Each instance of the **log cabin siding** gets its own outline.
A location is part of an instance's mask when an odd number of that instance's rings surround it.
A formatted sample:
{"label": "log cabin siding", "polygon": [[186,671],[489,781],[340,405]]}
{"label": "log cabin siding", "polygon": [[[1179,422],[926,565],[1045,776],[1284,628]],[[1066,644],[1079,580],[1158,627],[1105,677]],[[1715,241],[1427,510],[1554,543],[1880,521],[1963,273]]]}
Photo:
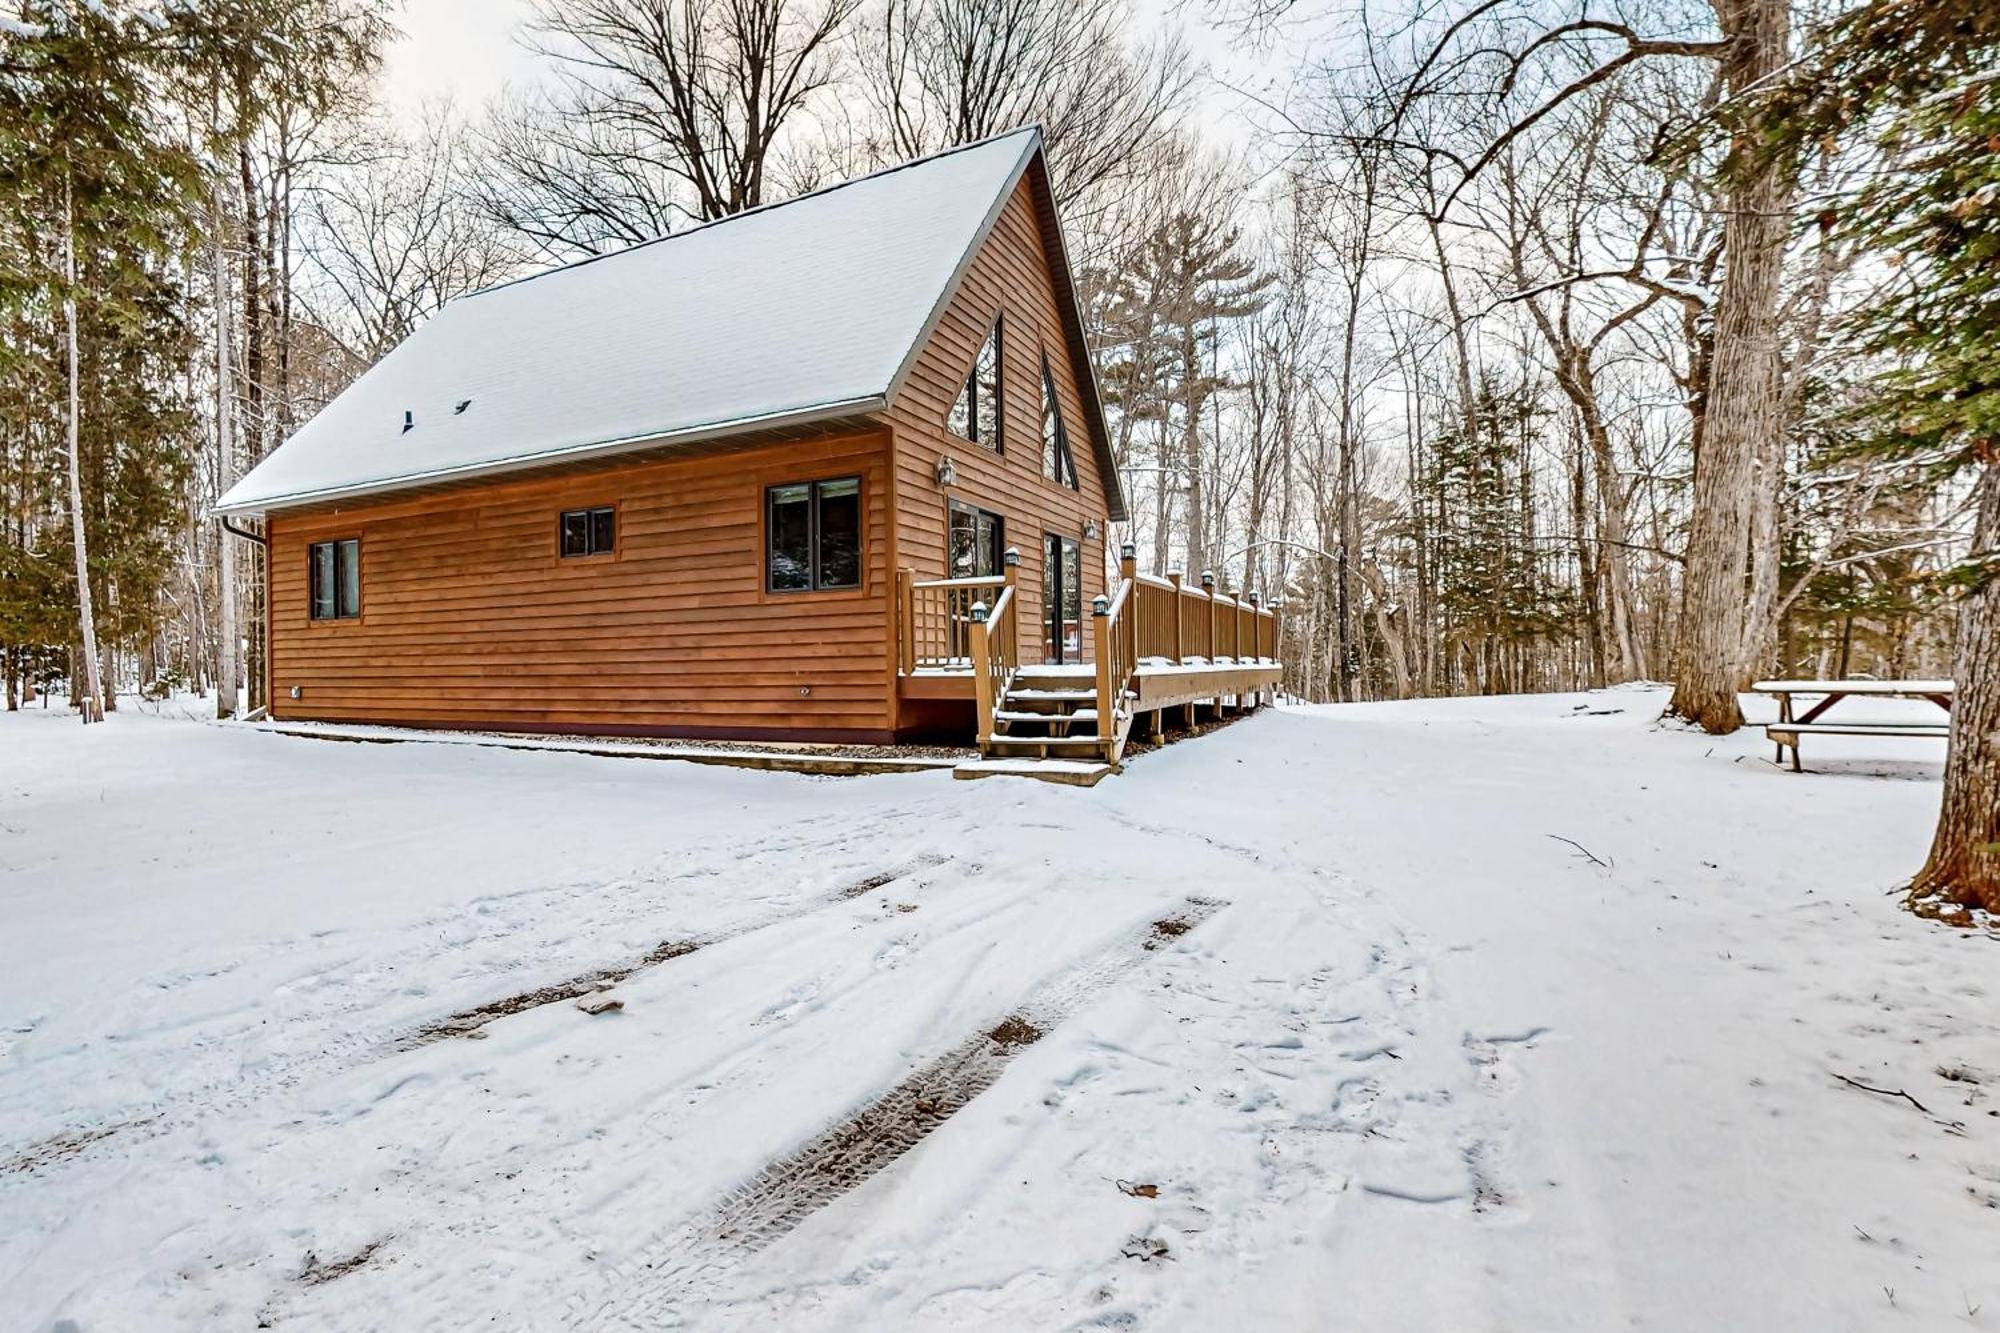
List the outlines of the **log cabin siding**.
{"label": "log cabin siding", "polygon": [[[947,504],[952,498],[1003,515],[1007,542],[1021,551],[1017,619],[1022,663],[1041,661],[1044,535],[1053,532],[1075,539],[1081,547],[1085,617],[1091,597],[1105,591],[1109,508],[1078,385],[1085,368],[1073,362],[1032,191],[1038,187],[1032,174],[1021,178],[887,413],[895,432],[896,561],[923,578],[946,577]],[[1002,452],[956,437],[945,420],[996,314],[1002,317]],[[1077,490],[1042,476],[1041,363],[1046,352],[1078,476]],[[958,478],[948,494],[935,479],[939,456],[950,455]],[[1101,535],[1094,542],[1083,533],[1086,521],[1097,523]]]}
{"label": "log cabin siding", "polygon": [[[271,698],[278,718],[691,735],[887,740],[893,726],[893,695],[881,667],[893,650],[889,435],[871,432],[526,481],[492,482],[427,496],[273,515],[271,522]],[[776,594],[765,589],[764,524],[766,485],[858,475],[862,482],[863,584],[858,590]],[[360,539],[361,615],[352,620],[312,621],[308,613],[308,545],[345,536]],[[561,511],[609,504],[617,510],[616,549],[610,555],[561,559],[556,538]]]}

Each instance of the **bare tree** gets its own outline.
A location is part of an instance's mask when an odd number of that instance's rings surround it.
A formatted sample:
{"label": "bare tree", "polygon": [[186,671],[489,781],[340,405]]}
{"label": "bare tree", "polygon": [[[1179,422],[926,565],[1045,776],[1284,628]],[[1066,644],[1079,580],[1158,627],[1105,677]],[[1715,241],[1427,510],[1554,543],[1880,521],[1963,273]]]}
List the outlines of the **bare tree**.
{"label": "bare tree", "polygon": [[[1715,310],[1714,351],[1696,454],[1692,511],[1673,695],[1668,711],[1716,734],[1734,731],[1743,724],[1738,698],[1746,618],[1745,572],[1752,532],[1752,489],[1758,465],[1774,466],[1782,417],[1780,304],[1790,191],[1785,174],[1774,165],[1745,171],[1729,190],[1723,247],[1726,263]],[[1724,93],[1745,96],[1782,68],[1788,56],[1790,0],[1715,0],[1724,39],[1719,62]],[[1736,132],[1741,146],[1757,151],[1757,127],[1749,123]]]}
{"label": "bare tree", "polygon": [[485,134],[491,176],[485,202],[494,216],[552,254],[600,253],[665,233],[679,222],[717,219],[762,204],[782,138],[836,72],[837,39],[860,0],[818,0],[809,6],[783,0],[536,0],[529,41],[555,66],[555,86],[541,95],[500,108]]}
{"label": "bare tree", "polygon": [[1177,34],[1135,43],[1127,0],[884,0],[866,24],[861,38],[863,84],[883,126],[885,155],[903,159],[1039,122],[1047,138],[1058,204],[1068,210],[1107,181],[1127,178],[1142,165],[1140,149],[1183,109],[1195,74]]}
{"label": "bare tree", "polygon": [[450,300],[510,276],[523,266],[516,237],[498,226],[471,196],[473,167],[463,133],[446,107],[433,107],[407,136],[386,136],[354,167],[331,174],[308,192],[302,218],[308,230],[309,277],[302,298],[311,317],[364,365],[380,357]]}

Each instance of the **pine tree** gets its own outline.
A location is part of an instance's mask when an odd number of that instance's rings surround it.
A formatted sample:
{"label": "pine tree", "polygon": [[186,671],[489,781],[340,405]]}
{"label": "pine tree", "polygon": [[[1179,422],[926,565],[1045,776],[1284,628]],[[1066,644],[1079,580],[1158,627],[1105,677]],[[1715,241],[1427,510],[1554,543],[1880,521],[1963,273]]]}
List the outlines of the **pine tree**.
{"label": "pine tree", "polygon": [[[160,496],[178,484],[179,437],[186,424],[173,407],[171,377],[179,365],[178,298],[166,274],[182,231],[189,162],[160,135],[148,67],[160,55],[154,24],[121,8],[40,0],[28,7],[0,70],[0,177],[16,185],[0,203],[10,248],[26,260],[1,294],[12,314],[55,314],[56,336],[17,340],[13,381],[59,413],[72,565],[69,593],[76,623],[73,641],[82,679],[71,684],[84,721],[99,720],[107,698],[101,670],[100,600],[119,603],[103,625],[114,636],[146,620],[158,580],[145,576],[165,565],[164,541],[145,541],[145,530],[168,521]],[[23,577],[15,588],[53,590],[52,581]],[[44,617],[22,615],[20,624],[46,624]],[[132,597],[119,598],[121,571]]]}
{"label": "pine tree", "polygon": [[1988,0],[1872,0],[1845,13],[1819,37],[1808,60],[1770,94],[1762,111],[1775,132],[1761,150],[1763,158],[1796,161],[1811,151],[1839,147],[1874,153],[1880,166],[1853,197],[1825,201],[1820,217],[1829,228],[1866,244],[1897,269],[1897,281],[1849,327],[1859,347],[1893,359],[1896,369],[1875,379],[1873,396],[1855,418],[1865,448],[1919,462],[1969,488],[1977,509],[1971,555],[1948,578],[1960,600],[1952,725],[1941,812],[1929,859],[1912,884],[1914,901],[1932,911],[1940,904],[2000,911],[2000,10]]}
{"label": "pine tree", "polygon": [[1534,640],[1568,632],[1577,612],[1573,594],[1545,581],[1524,517],[1533,511],[1528,455],[1545,412],[1533,385],[1502,386],[1490,377],[1479,385],[1471,411],[1453,419],[1428,448],[1429,467],[1422,485],[1426,499],[1443,520],[1433,544],[1440,607],[1451,651],[1465,659],[1468,682],[1485,694],[1528,688],[1517,668],[1522,648]]}
{"label": "pine tree", "polygon": [[1164,539],[1166,478],[1177,475],[1186,480],[1184,528],[1189,572],[1205,569],[1211,561],[1207,485],[1211,469],[1205,457],[1200,426],[1213,398],[1234,383],[1220,370],[1216,344],[1224,325],[1261,310],[1273,278],[1240,253],[1241,231],[1212,209],[1179,206],[1151,229],[1110,280],[1104,325],[1113,336],[1106,373],[1115,406],[1135,419],[1156,424],[1161,527],[1155,538]]}

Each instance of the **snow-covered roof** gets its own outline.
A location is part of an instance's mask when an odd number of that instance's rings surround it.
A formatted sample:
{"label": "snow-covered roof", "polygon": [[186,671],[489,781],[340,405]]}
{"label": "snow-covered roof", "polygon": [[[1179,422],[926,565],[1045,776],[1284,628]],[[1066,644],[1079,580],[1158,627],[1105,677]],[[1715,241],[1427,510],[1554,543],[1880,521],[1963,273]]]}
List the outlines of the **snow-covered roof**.
{"label": "snow-covered roof", "polygon": [[356,381],[229,490],[215,505],[221,513],[254,513],[626,451],[883,409],[1020,176],[1039,155],[1040,133],[1030,127],[604,256],[455,299]]}

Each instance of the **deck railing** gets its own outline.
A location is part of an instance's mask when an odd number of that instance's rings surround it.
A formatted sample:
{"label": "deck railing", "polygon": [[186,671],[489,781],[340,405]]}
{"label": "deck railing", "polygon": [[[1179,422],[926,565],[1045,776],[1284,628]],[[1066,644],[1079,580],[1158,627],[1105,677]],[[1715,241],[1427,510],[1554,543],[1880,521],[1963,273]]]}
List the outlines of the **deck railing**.
{"label": "deck railing", "polygon": [[898,570],[899,665],[905,675],[924,669],[966,670],[972,667],[971,641],[972,609],[975,603],[984,603],[990,609],[1008,581],[1003,577],[975,577],[917,581],[911,569]]}
{"label": "deck railing", "polygon": [[1093,600],[1096,657],[1097,731],[1108,762],[1115,762],[1122,744],[1120,711],[1126,709],[1126,690],[1137,668],[1149,660],[1183,665],[1193,661],[1239,663],[1261,658],[1275,657],[1278,628],[1276,611],[1264,609],[1255,593],[1246,598],[1217,593],[1214,573],[1202,572],[1199,592],[1185,587],[1182,573],[1172,571],[1164,579],[1136,573],[1136,549],[1128,542],[1121,551],[1120,578],[1110,594]]}
{"label": "deck railing", "polygon": [[[1108,760],[1116,762],[1131,715],[1130,694],[1136,674],[1149,664],[1224,666],[1277,660],[1280,620],[1255,594],[1239,597],[1217,591],[1215,575],[1205,570],[1192,588],[1178,570],[1163,577],[1137,573],[1135,550],[1129,542],[1121,553],[1119,573],[1108,593],[1093,599],[1089,645],[1095,664],[1096,731]],[[994,735],[995,716],[1020,665],[1019,551],[1007,550],[1002,576],[919,581],[908,568],[898,572],[899,667],[905,675],[928,669],[972,676],[981,742]]]}
{"label": "deck railing", "polygon": [[1204,571],[1198,587],[1187,587],[1183,575],[1176,570],[1164,577],[1126,573],[1123,578],[1132,586],[1131,616],[1136,639],[1134,665],[1151,660],[1182,664],[1194,661],[1274,659],[1278,624],[1276,612],[1262,607],[1255,593],[1244,598],[1216,592],[1214,574]]}
{"label": "deck railing", "polygon": [[973,667],[980,743],[994,734],[995,713],[1019,664],[1016,591],[1020,555],[1017,549],[1009,548],[1003,558],[1005,573],[998,596],[989,607],[985,602],[975,602],[970,609],[970,649]]}
{"label": "deck railing", "polygon": [[1114,596],[1100,595],[1093,600],[1093,618],[1096,655],[1097,734],[1108,762],[1116,757],[1119,712],[1124,702],[1124,692],[1135,666],[1137,620],[1132,613],[1135,582],[1130,578],[1122,578]]}
{"label": "deck railing", "polygon": [[[1106,594],[1116,600],[1123,583],[1132,585],[1120,622],[1129,622],[1130,666],[1156,660],[1176,664],[1222,660],[1274,660],[1277,654],[1279,623],[1275,610],[1264,608],[1256,594],[1242,597],[1216,591],[1214,575],[1206,572],[1191,586],[1178,570],[1163,576],[1136,573],[1136,559],[1128,554],[1121,561],[1120,580]],[[904,675],[925,669],[964,672],[975,667],[970,645],[973,604],[984,603],[990,611],[1010,578],[1003,576],[918,580],[910,569],[898,570],[898,662]],[[1094,633],[1080,637],[1076,646],[1093,652]]]}

